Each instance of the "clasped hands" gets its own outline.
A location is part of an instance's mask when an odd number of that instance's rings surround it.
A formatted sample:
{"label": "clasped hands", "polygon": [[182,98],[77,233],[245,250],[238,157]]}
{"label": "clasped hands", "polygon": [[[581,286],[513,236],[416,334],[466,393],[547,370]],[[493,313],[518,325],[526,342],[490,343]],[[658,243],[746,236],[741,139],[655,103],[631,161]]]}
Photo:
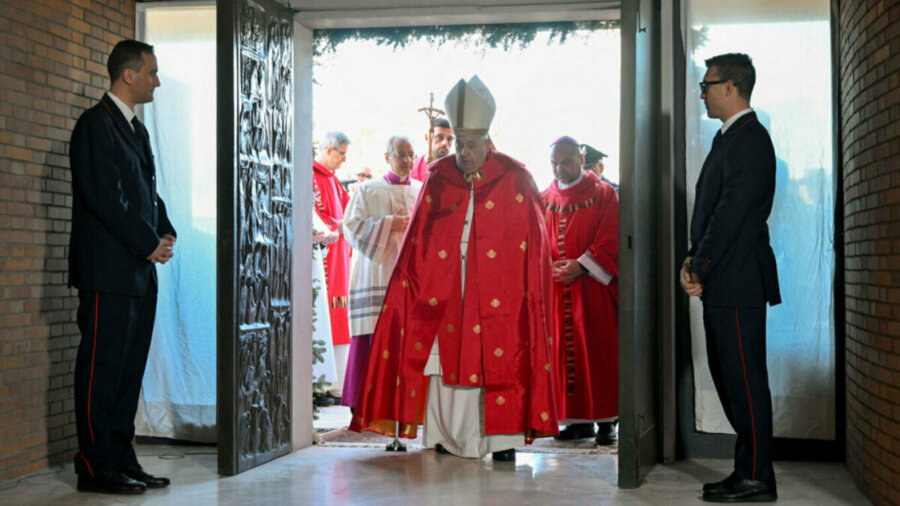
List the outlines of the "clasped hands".
{"label": "clasped hands", "polygon": [[171,259],[174,255],[173,249],[176,241],[176,237],[170,234],[166,234],[162,236],[158,245],[151,255],[147,257],[147,260],[154,264],[159,263],[164,264]]}
{"label": "clasped hands", "polygon": [[315,243],[328,245],[337,242],[343,231],[343,219],[336,219],[331,221],[335,228],[334,230],[319,230],[314,227],[313,229],[314,233],[313,238],[313,242]]}
{"label": "clasped hands", "polygon": [[333,231],[329,231],[315,230],[314,233],[313,240],[315,243],[324,244],[328,245],[335,242],[340,238],[340,234],[337,230]]}
{"label": "clasped hands", "polygon": [[693,257],[687,257],[684,261],[680,273],[680,283],[685,292],[690,296],[702,296],[703,292],[703,284],[695,274],[690,271],[690,265]]}
{"label": "clasped hands", "polygon": [[577,260],[571,259],[562,259],[553,262],[552,274],[554,281],[564,283],[571,283],[578,277],[587,271]]}
{"label": "clasped hands", "polygon": [[410,220],[410,216],[406,212],[405,210],[401,209],[392,216],[391,225],[391,232],[405,232]]}

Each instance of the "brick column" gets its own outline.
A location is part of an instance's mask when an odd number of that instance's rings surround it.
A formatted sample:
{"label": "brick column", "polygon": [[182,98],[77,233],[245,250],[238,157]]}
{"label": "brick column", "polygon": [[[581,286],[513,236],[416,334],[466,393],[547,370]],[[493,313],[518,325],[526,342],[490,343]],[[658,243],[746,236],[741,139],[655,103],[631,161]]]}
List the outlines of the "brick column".
{"label": "brick column", "polygon": [[71,458],[76,448],[72,388],[75,352],[80,338],[75,324],[76,292],[67,288],[67,249],[72,203],[68,157],[68,140],[77,117],[100,97],[109,84],[105,64],[108,53],[118,40],[135,37],[135,0],[1,0],[0,5],[0,483]]}
{"label": "brick column", "polygon": [[847,466],[860,489],[877,505],[900,504],[900,2],[841,0],[839,13],[841,150],[843,167],[845,237],[847,445]]}

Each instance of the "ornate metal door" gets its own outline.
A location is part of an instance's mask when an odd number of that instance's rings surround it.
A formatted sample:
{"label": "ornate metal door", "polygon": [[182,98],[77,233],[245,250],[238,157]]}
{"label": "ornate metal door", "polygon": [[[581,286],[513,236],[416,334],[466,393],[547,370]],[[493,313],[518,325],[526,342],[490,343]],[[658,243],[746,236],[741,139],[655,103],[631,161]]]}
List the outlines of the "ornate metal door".
{"label": "ornate metal door", "polygon": [[221,0],[217,3],[218,59],[218,257],[217,261],[218,407],[217,414],[219,473],[237,474],[291,451],[291,364],[293,201],[293,12],[271,0]]}

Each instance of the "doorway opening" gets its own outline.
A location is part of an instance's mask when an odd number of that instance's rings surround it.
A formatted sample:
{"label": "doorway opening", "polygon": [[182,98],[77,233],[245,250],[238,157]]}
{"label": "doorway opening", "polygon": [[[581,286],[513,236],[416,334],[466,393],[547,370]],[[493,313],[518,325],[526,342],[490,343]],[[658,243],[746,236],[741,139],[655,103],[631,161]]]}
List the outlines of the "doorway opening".
{"label": "doorway opening", "polygon": [[[392,46],[361,36],[314,55],[312,69],[312,105],[313,143],[334,129],[345,133],[350,139],[345,161],[336,172],[339,179],[348,183],[350,192],[357,183],[357,175],[364,172],[380,179],[389,169],[385,159],[385,143],[394,134],[410,137],[417,157],[427,152],[428,117],[420,109],[431,106],[443,110],[443,98],[457,81],[476,75],[489,87],[498,105],[490,133],[497,150],[521,161],[529,169],[539,190],[547,189],[554,177],[549,162],[552,142],[566,134],[601,151],[605,154],[603,176],[615,183],[619,182],[620,30],[612,22],[609,27],[578,30],[554,37],[550,29],[536,29],[530,25],[509,25],[505,30],[535,31],[531,44],[492,47],[485,37],[474,32],[443,43],[412,38]],[[359,434],[346,430],[352,416],[348,407],[334,405],[321,407],[314,425],[319,439],[327,444],[358,445],[387,444],[392,439],[369,432]],[[325,355],[313,368],[314,381],[323,378],[334,385],[342,353],[334,353],[327,324],[318,316],[328,310],[322,304],[317,311],[314,339]],[[539,439],[525,451],[564,449],[616,454],[616,445],[598,446],[592,437],[566,441]],[[414,447],[421,444],[419,438],[409,443]]]}

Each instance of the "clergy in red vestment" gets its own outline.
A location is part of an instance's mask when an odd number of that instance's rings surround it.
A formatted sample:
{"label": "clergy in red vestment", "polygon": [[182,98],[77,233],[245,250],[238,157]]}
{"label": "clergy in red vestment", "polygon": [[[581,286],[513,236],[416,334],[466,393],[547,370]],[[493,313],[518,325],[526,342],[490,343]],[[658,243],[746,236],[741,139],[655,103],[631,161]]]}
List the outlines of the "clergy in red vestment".
{"label": "clergy in red vestment", "polygon": [[[492,453],[495,461],[515,460],[515,447],[558,432],[553,386],[555,367],[551,362],[550,298],[550,261],[540,196],[529,173],[519,161],[487,148],[486,135],[496,106],[490,92],[475,75],[469,81],[459,80],[444,102],[456,139],[456,155],[435,161],[419,197],[386,293],[385,302],[376,327],[364,383],[350,428],[394,435],[395,419],[400,422],[400,437],[415,438],[420,415],[425,414],[423,444],[439,452],[478,459]],[[423,373],[429,378],[424,392]]]}
{"label": "clergy in red vestment", "polygon": [[[451,147],[454,143],[455,137],[448,120],[444,118],[436,118],[434,121],[434,134],[430,141],[431,146],[432,160],[427,160],[428,154],[424,154],[415,161],[410,177],[418,181],[424,182],[428,175],[428,166],[433,161],[444,157],[448,155]],[[429,142],[429,134],[425,135],[426,142]]]}
{"label": "clergy in red vestment", "polygon": [[341,396],[350,344],[348,304],[350,246],[343,236],[343,224],[344,210],[350,198],[334,173],[346,159],[349,138],[341,132],[328,132],[319,147],[320,151],[318,159],[313,161],[313,184],[315,203],[315,211],[324,223],[333,231],[337,231],[341,236],[337,241],[328,244],[325,265],[328,303],[335,363],[336,383],[331,385],[328,390],[329,394],[337,399]]}
{"label": "clergy in red vestment", "polygon": [[[574,139],[566,135],[552,144],[551,165],[556,179],[542,194],[553,265],[553,311],[554,363],[556,374],[556,397],[560,422],[568,425],[556,438],[566,440],[593,437],[601,446],[616,442],[615,424],[618,405],[618,198],[615,189],[592,173],[582,171],[583,155]],[[594,423],[599,425],[595,434]]]}

